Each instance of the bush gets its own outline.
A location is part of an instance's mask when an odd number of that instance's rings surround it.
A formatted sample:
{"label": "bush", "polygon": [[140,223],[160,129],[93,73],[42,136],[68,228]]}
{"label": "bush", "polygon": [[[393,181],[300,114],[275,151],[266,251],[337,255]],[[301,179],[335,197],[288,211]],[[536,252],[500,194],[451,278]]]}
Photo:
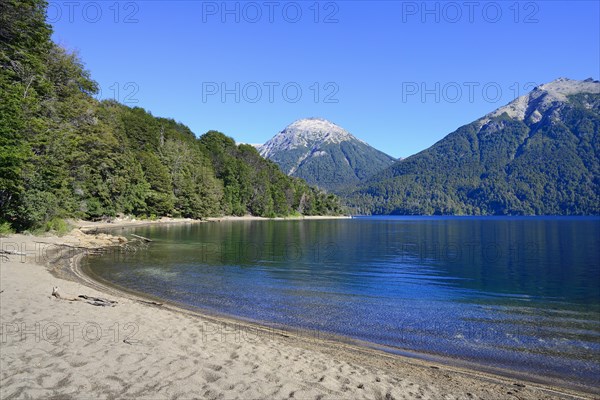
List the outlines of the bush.
{"label": "bush", "polygon": [[6,222],[0,222],[0,237],[4,237],[9,235],[15,232],[10,223]]}
{"label": "bush", "polygon": [[54,218],[47,222],[41,227],[40,231],[46,232],[50,232],[54,233],[58,235],[62,235],[66,234],[70,232],[73,227],[63,219],[59,218]]}

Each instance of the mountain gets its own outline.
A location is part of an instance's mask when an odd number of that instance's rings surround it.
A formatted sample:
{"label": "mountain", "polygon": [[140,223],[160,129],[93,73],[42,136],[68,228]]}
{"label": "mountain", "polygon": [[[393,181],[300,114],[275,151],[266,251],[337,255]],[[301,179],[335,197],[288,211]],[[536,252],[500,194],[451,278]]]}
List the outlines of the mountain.
{"label": "mountain", "polygon": [[278,164],[286,174],[304,179],[310,184],[334,192],[346,187],[355,185],[392,164],[396,160],[385,153],[375,149],[332,122],[319,118],[299,119],[288,126],[259,148],[260,154]]}
{"label": "mountain", "polygon": [[424,151],[400,161],[372,177],[359,189],[348,195],[347,201],[358,213],[391,214],[458,214],[481,215],[600,215],[600,82],[589,79],[582,81],[561,78],[537,87],[531,92],[471,123],[461,127]]}

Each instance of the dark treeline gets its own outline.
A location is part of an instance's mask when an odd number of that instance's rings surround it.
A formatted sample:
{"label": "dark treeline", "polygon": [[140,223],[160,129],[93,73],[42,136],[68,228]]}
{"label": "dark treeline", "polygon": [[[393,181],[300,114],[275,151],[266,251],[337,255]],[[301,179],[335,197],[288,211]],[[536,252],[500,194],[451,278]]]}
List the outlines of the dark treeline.
{"label": "dark treeline", "polygon": [[75,54],[71,54],[51,41],[52,29],[46,22],[46,2],[42,0],[2,0],[0,5],[0,224],[19,230],[44,227],[58,219],[69,217],[93,219],[118,215],[201,217],[226,214],[267,216],[333,214],[342,212],[337,198],[310,187],[302,180],[288,177],[273,163],[262,158],[251,145],[239,145],[222,133],[211,131],[198,138],[185,126],[170,119],[158,118],[140,108],[130,108],[113,101],[97,101],[93,96],[99,89]]}

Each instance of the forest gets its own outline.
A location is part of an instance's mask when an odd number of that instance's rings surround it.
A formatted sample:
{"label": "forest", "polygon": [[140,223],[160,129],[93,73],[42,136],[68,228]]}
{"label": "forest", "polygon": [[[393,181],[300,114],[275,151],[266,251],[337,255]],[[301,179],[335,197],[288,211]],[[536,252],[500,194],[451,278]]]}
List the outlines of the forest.
{"label": "forest", "polygon": [[51,41],[52,29],[46,22],[47,2],[42,0],[2,0],[0,7],[0,229],[21,231],[39,229],[50,230],[64,223],[65,218],[100,219],[123,215],[151,218],[163,216],[198,218],[223,215],[251,215],[268,217],[298,215],[330,215],[344,212],[338,198],[310,186],[301,179],[288,177],[272,162],[262,158],[252,146],[240,144],[220,132],[210,131],[198,137],[186,126],[171,119],[156,117],[142,108],[130,108],[111,100],[94,99],[99,87],[77,55],[67,51]]}
{"label": "forest", "polygon": [[348,205],[356,213],[369,214],[434,215],[600,215],[600,93],[579,93],[569,96],[566,102],[556,102],[536,120],[521,121],[504,114],[493,118],[481,127],[478,121],[459,128],[426,150],[398,162],[370,178],[364,186],[342,195]]}

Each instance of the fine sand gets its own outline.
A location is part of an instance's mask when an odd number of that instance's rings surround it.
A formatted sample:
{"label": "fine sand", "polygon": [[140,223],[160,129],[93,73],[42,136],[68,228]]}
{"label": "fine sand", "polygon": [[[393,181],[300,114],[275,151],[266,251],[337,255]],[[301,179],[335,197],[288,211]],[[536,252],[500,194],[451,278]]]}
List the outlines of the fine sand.
{"label": "fine sand", "polygon": [[[158,305],[95,283],[80,274],[76,264],[81,248],[95,249],[106,246],[125,245],[125,238],[99,234],[86,234],[76,230],[64,237],[40,237],[16,235],[1,239],[0,249],[15,253],[0,259],[0,398],[153,399],[445,399],[557,399],[594,397],[571,391],[381,352],[304,333],[284,332],[232,320],[201,315],[166,304]],[[79,294],[116,301],[113,307],[94,306]],[[106,226],[101,224],[78,223],[87,229]],[[58,287],[61,298],[52,296],[53,287]],[[120,222],[126,226],[137,222]]]}

